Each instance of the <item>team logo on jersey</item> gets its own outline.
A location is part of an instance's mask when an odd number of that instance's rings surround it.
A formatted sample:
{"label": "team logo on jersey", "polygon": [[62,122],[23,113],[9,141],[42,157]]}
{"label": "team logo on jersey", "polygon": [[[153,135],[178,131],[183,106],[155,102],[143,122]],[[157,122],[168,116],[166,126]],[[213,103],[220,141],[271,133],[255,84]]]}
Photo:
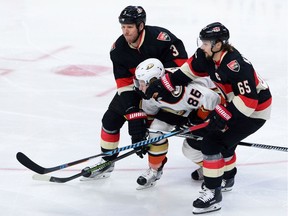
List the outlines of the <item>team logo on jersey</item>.
{"label": "team logo on jersey", "polygon": [[165,41],[170,41],[171,39],[169,35],[167,34],[169,33],[164,32],[160,32],[157,38],[158,40]]}
{"label": "team logo on jersey", "polygon": [[171,92],[174,97],[176,98],[182,95],[183,88],[181,87],[183,86],[176,86],[174,91]]}
{"label": "team logo on jersey", "polygon": [[236,61],[238,60],[234,60],[232,61],[227,64],[227,67],[231,70],[235,72],[239,72],[240,70],[240,66],[238,62]]}

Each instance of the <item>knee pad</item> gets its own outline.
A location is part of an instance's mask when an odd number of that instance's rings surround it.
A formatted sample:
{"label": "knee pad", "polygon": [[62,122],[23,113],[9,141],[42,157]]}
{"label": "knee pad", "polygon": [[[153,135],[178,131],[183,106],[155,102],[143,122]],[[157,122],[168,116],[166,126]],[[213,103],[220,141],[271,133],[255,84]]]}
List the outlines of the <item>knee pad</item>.
{"label": "knee pad", "polygon": [[186,139],[183,142],[182,149],[182,153],[183,151],[184,156],[193,162],[198,164],[199,163],[203,161],[203,155],[201,151],[191,147],[188,143]]}
{"label": "knee pad", "polygon": [[102,121],[103,128],[108,132],[111,133],[115,133],[119,132],[119,131],[125,122],[126,120],[123,115],[121,115],[113,111],[108,109],[103,116]]}
{"label": "knee pad", "polygon": [[[154,119],[150,126],[150,130],[151,129],[155,131],[160,131],[156,133],[149,133],[149,137],[152,138],[154,138],[162,135],[164,134],[160,132],[163,131],[170,131],[174,129],[174,126],[166,123],[167,122],[164,122],[158,119]],[[165,140],[162,140],[158,142],[157,143],[157,144],[161,144],[167,142],[167,139],[163,139]]]}

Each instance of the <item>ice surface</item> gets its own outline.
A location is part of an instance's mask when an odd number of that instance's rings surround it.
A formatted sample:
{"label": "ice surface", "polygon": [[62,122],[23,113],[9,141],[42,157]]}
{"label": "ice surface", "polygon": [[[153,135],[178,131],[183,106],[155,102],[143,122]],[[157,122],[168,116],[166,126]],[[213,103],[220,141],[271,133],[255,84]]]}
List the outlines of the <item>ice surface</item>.
{"label": "ice surface", "polygon": [[[83,182],[76,180],[63,184],[39,182],[32,180],[33,172],[25,168],[14,157],[19,150],[43,166],[50,167],[100,153],[99,143],[101,119],[115,91],[115,86],[109,56],[109,51],[112,44],[121,33],[120,25],[117,20],[120,11],[127,5],[143,5],[148,15],[146,24],[166,27],[182,39],[186,46],[188,52],[191,56],[196,48],[196,39],[201,28],[214,21],[220,21],[228,27],[231,33],[231,41],[242,54],[252,62],[255,68],[268,83],[273,95],[273,104],[272,117],[263,128],[244,141],[287,147],[287,21],[287,1],[277,0],[270,1],[260,0],[241,1],[221,0],[217,1],[209,0],[147,1],[107,0],[102,2],[93,0],[25,0],[1,0],[0,15],[0,135],[1,139],[0,152],[0,207],[2,216],[37,216],[96,216],[124,216],[131,215],[148,216],[163,215],[167,216],[182,215],[192,215],[192,201],[197,197],[201,182],[193,182],[190,178],[190,173],[197,167],[184,157],[181,152],[182,138],[171,138],[167,164],[162,177],[155,187],[147,190],[137,191],[136,179],[147,167],[146,159],[142,160],[134,155],[117,162],[115,171],[109,179],[99,181]],[[288,204],[287,185],[287,153],[239,146],[237,150],[238,173],[233,191],[224,194],[221,211],[208,214],[227,216],[257,215],[266,216],[274,215],[281,216],[287,215]],[[54,173],[60,176],[72,175],[86,166],[98,162],[95,160]],[[121,146],[131,144],[125,124],[121,136]]]}

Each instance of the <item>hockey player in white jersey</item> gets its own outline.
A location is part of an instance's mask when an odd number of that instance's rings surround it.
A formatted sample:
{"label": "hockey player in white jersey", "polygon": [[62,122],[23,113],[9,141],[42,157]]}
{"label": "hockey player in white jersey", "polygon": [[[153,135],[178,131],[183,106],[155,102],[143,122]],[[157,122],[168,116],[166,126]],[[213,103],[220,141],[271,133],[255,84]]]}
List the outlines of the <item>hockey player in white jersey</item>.
{"label": "hockey player in white jersey", "polygon": [[[149,100],[145,99],[145,93],[150,83],[164,76],[167,71],[172,72],[174,69],[164,69],[163,64],[157,59],[153,58],[149,58],[138,65],[135,72],[135,89],[143,96],[142,105],[143,111],[149,116],[155,117],[150,126],[150,131],[159,131],[159,133],[151,133],[148,135],[152,138],[160,135],[161,131],[171,131],[177,126],[187,123],[189,118],[196,113],[197,118],[204,120],[208,115],[215,108],[217,104],[221,103],[221,97],[215,90],[217,89],[213,82],[207,77],[195,80],[186,86],[178,86],[168,95],[162,98],[155,99],[157,95]],[[157,180],[161,178],[164,166],[167,161],[166,155],[168,151],[168,141],[167,139],[151,145],[148,151],[148,159],[149,169],[137,178],[137,182],[140,186],[136,189],[144,189],[155,185]],[[184,155],[194,162],[201,166],[203,158],[200,149],[194,149],[188,144],[189,140],[185,139],[183,145],[183,151]],[[191,174],[198,175],[198,179],[201,179],[201,167],[199,169]]]}

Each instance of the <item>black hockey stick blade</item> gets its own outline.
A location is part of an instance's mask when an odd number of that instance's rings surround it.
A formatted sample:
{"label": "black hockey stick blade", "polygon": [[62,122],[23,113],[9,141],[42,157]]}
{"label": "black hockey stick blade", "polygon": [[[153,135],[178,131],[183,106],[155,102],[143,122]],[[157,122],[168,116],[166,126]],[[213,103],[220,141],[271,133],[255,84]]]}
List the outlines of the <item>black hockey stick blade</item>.
{"label": "black hockey stick blade", "polygon": [[35,163],[30,159],[23,153],[22,152],[18,152],[16,155],[17,160],[24,166],[31,170],[32,170],[37,173],[42,174],[48,173],[46,172],[47,168],[42,167]]}
{"label": "black hockey stick blade", "polygon": [[33,171],[39,174],[44,174],[59,170],[72,166],[77,164],[82,163],[94,158],[101,156],[105,155],[101,153],[101,154],[96,155],[85,158],[79,160],[64,164],[53,167],[47,168],[41,166],[32,161],[32,160],[23,153],[22,152],[18,152],[16,155],[17,160],[24,166]]}
{"label": "black hockey stick blade", "polygon": [[103,163],[89,169],[85,170],[84,169],[80,172],[74,175],[67,177],[57,177],[53,176],[45,175],[34,174],[32,178],[35,180],[41,181],[45,181],[59,183],[64,183],[70,181],[79,177],[84,176],[92,172],[110,165],[110,164],[122,159],[135,153],[138,150],[133,149],[133,150],[124,154],[119,156],[113,160],[111,161],[107,161]]}

